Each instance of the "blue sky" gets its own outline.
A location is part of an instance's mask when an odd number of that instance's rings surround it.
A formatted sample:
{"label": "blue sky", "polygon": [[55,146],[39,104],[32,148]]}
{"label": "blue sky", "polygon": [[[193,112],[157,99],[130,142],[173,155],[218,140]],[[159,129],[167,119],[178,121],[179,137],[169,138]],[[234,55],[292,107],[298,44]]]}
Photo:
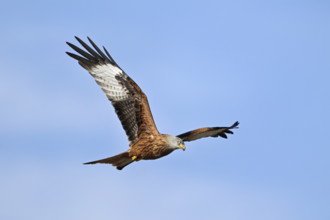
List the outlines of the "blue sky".
{"label": "blue sky", "polygon": [[[2,4],[0,46],[0,170],[2,177],[0,184],[0,218],[9,220],[28,219],[210,219],[257,220],[288,219],[329,219],[330,187],[330,138],[329,134],[330,90],[330,5],[328,1],[88,1],[32,1],[8,1]],[[71,50],[64,42],[76,43],[74,35],[84,38],[89,35],[98,45],[105,45],[119,65],[137,82],[147,95],[158,128],[161,132],[176,135],[198,127],[230,125],[238,119],[242,124],[228,140],[210,138],[188,143],[186,152],[178,151],[160,160],[135,163],[120,172],[107,165],[83,166],[81,163],[114,155],[128,149],[127,138],[109,102],[89,74],[63,52]]]}

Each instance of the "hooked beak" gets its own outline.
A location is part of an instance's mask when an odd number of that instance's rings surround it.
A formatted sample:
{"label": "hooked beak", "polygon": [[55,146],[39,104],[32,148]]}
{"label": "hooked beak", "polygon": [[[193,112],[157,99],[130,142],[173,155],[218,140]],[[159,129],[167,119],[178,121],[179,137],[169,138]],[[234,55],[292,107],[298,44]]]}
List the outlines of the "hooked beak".
{"label": "hooked beak", "polygon": [[186,149],[184,144],[180,144],[179,146],[180,150],[181,148],[184,152],[185,150]]}

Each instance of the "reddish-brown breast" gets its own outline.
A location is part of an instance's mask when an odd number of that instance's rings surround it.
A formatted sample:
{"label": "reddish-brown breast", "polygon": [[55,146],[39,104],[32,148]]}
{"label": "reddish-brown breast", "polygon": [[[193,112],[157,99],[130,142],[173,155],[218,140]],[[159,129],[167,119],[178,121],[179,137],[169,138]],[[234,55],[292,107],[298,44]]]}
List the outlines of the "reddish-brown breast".
{"label": "reddish-brown breast", "polygon": [[161,135],[155,135],[157,136],[152,135],[148,136],[143,136],[138,139],[136,143],[134,143],[134,144],[129,151],[131,157],[136,156],[138,160],[142,159],[147,160],[156,159],[167,155],[173,151],[169,149],[168,144],[165,138]]}

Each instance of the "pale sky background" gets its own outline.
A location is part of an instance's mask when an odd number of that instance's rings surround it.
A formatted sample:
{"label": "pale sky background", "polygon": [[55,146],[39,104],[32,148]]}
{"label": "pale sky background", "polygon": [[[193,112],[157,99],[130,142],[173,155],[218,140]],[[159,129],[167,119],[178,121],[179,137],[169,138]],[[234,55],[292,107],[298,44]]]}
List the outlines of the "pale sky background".
{"label": "pale sky background", "polygon": [[[1,31],[0,58],[0,219],[8,220],[137,219],[215,219],[244,220],[326,220],[330,219],[330,85],[330,2],[314,0],[306,1],[159,1],[33,1],[5,1],[1,3],[0,24]],[[85,166],[81,163],[114,155],[128,149],[127,138],[111,105],[90,75],[64,52],[70,50],[65,41],[76,43],[74,35],[84,39],[89,36],[99,45],[107,48],[120,66],[137,82],[147,95],[158,128],[161,132],[175,135],[203,126],[226,126],[240,120],[240,129],[227,139],[203,139],[186,144],[187,151],[177,151],[161,160],[137,162],[120,171],[108,165]]]}

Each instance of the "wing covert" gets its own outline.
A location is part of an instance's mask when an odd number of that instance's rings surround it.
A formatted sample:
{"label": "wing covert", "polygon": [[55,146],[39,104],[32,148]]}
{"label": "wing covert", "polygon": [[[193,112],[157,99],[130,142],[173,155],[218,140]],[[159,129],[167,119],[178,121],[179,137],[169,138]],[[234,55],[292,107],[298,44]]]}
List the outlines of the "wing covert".
{"label": "wing covert", "polygon": [[79,54],[77,55],[66,51],[67,54],[78,61],[80,65],[84,68],[92,75],[96,82],[101,88],[111,102],[120,121],[127,135],[130,144],[131,146],[139,136],[142,130],[148,130],[159,133],[154,122],[146,96],[136,83],[120,68],[110,55],[107,50],[103,47],[105,54],[100,50],[90,38],[87,38],[94,48],[93,49],[87,45],[87,44],[77,37],[75,37],[78,41],[85,49],[85,51],[74,45],[68,42],[66,43]]}

